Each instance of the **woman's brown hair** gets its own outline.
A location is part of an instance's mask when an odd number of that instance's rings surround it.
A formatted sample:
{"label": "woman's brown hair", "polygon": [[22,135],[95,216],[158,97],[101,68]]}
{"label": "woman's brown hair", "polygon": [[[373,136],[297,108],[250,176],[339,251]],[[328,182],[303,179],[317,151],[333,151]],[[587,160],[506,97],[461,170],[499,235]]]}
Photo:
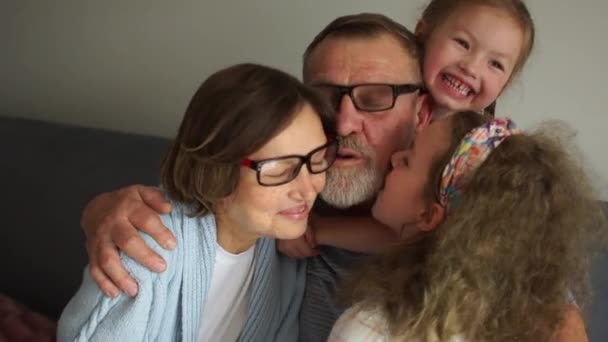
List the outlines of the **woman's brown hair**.
{"label": "woman's brown hair", "polygon": [[279,70],[257,64],[239,64],[219,71],[211,75],[198,89],[189,103],[177,135],[168,153],[164,159],[161,170],[161,183],[164,189],[172,199],[194,206],[196,216],[212,212],[218,201],[232,193],[236,189],[242,160],[259,149],[285,128],[304,105],[310,105],[318,115],[327,134],[331,136],[335,135],[333,111],[316,92],[293,77]]}
{"label": "woman's brown hair", "polygon": [[583,311],[587,306],[589,295],[589,264],[595,246],[605,244],[608,233],[605,218],[582,166],[566,148],[564,142],[546,131],[511,136],[495,149],[472,176],[458,208],[449,215],[444,223],[416,243],[399,247],[371,262],[359,275],[352,291],[354,300],[360,302],[363,309],[380,309],[387,317],[392,335],[429,341],[434,336],[443,341],[459,333],[465,341],[551,341],[560,324],[572,296]]}

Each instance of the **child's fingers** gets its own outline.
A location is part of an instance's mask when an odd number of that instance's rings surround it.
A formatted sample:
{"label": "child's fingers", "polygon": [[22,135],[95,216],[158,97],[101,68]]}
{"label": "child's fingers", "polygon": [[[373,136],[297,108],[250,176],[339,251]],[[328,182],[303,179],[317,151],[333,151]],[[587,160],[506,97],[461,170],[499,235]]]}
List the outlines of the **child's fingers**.
{"label": "child's fingers", "polygon": [[316,240],[312,227],[309,226],[306,231],[304,235],[304,237],[310,248],[315,249],[316,249],[317,245]]}
{"label": "child's fingers", "polygon": [[309,243],[302,237],[291,240],[277,240],[277,249],[282,253],[290,258],[299,259],[305,258],[319,254],[315,249],[310,247]]}
{"label": "child's fingers", "polygon": [[289,245],[291,257],[297,259],[301,259],[305,257],[303,253],[303,244],[301,240],[303,239],[299,238],[298,239],[292,240],[289,241]]}
{"label": "child's fingers", "polygon": [[277,241],[276,239],[276,247],[279,252],[287,256],[291,257],[289,254],[288,244],[287,246],[286,243],[286,242],[287,241],[278,239]]}
{"label": "child's fingers", "polygon": [[310,246],[310,245],[306,239],[302,238],[296,240],[294,246],[295,248],[299,259],[300,258],[306,258],[318,255],[318,251],[314,248]]}

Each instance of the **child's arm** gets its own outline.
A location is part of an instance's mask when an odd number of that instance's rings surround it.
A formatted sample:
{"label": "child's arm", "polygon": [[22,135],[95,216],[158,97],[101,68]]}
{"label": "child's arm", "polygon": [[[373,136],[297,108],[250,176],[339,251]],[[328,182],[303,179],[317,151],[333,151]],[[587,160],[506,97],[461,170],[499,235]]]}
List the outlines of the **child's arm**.
{"label": "child's arm", "polygon": [[280,252],[290,257],[300,259],[318,255],[318,246],[322,245],[340,248],[355,252],[374,254],[380,253],[399,241],[398,235],[389,228],[375,220],[371,216],[349,217],[322,217],[317,216],[311,217],[311,221],[306,233],[302,237],[291,240],[277,240],[277,247]]}
{"label": "child's arm", "polygon": [[384,251],[399,241],[398,235],[389,228],[375,220],[370,216],[362,216],[360,217],[315,217],[311,222],[315,241],[317,245],[326,245],[345,249],[356,252],[375,254]]}

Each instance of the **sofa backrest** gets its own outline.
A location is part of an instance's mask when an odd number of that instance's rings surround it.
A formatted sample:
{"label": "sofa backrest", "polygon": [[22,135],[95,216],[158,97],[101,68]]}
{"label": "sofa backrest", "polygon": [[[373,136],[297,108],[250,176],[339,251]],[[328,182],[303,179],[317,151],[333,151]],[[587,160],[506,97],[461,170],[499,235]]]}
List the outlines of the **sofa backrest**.
{"label": "sofa backrest", "polygon": [[79,224],[81,209],[95,194],[116,189],[125,185],[137,183],[157,185],[160,161],[169,144],[167,139],[4,117],[0,117],[0,145],[4,154],[0,157],[0,190],[3,196],[0,200],[3,218],[0,233],[0,291],[51,317],[57,317],[82,282],[82,272],[87,262],[83,234]]}

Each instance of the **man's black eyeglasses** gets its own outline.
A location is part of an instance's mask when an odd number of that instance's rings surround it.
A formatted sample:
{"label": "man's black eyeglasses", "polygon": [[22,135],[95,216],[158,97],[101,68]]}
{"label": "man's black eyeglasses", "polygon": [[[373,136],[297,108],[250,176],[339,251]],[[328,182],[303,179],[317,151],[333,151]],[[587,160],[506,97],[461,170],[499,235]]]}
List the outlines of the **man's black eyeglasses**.
{"label": "man's black eyeglasses", "polygon": [[326,99],[334,109],[339,110],[340,104],[344,95],[348,95],[352,100],[354,105],[358,110],[368,112],[375,112],[388,110],[394,107],[397,97],[403,94],[413,93],[417,91],[424,91],[424,86],[421,84],[360,84],[348,86],[344,86],[328,84],[315,84],[314,86]]}

